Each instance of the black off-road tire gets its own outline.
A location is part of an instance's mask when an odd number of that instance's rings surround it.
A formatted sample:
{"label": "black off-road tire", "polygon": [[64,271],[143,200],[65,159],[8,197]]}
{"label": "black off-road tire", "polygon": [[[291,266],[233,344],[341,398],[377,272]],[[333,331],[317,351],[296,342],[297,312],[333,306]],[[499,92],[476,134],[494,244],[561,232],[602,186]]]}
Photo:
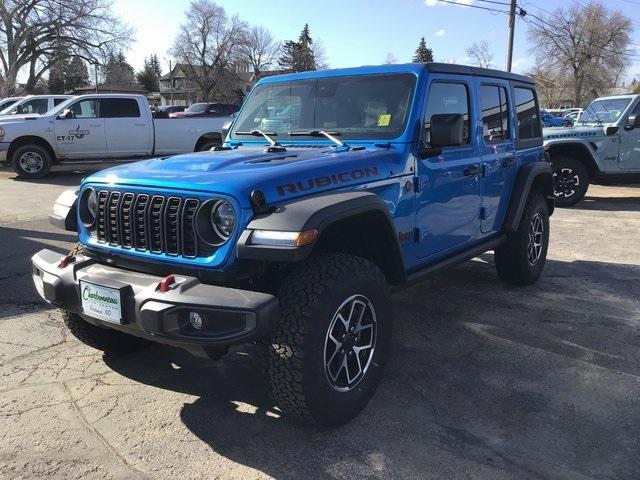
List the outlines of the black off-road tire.
{"label": "black off-road tire", "polygon": [[[324,426],[339,426],[353,418],[365,407],[375,390],[388,356],[392,329],[391,297],[386,278],[376,265],[362,258],[344,254],[324,254],[313,257],[297,267],[284,281],[279,293],[282,318],[269,344],[264,367],[273,403],[287,414],[304,422]],[[325,346],[330,325],[340,306],[354,296],[358,298],[366,297],[375,312],[375,342],[368,369],[364,369],[360,381],[347,391],[338,391],[331,383],[325,369]]]}
{"label": "black off-road tire", "polygon": [[[15,172],[22,178],[31,179],[37,179],[42,178],[47,175],[50,171],[53,159],[49,151],[45,148],[36,144],[20,145],[13,153],[11,163]],[[33,170],[30,171],[26,169],[21,165],[20,160],[24,155],[28,155],[32,154],[34,159],[40,159],[36,161],[38,165],[41,165],[37,171]]]}
{"label": "black off-road tire", "polygon": [[72,335],[83,343],[91,347],[105,352],[120,353],[132,353],[148,346],[152,343],[143,339],[130,335],[125,334],[114,330],[98,327],[87,322],[77,314],[62,310],[63,320]]}
{"label": "black off-road tire", "polygon": [[[499,277],[505,282],[512,285],[522,286],[531,285],[537,281],[545,265],[549,240],[549,219],[548,206],[544,195],[537,191],[533,191],[529,195],[518,229],[509,236],[506,242],[495,250],[495,264]],[[530,261],[530,250],[532,240],[540,244],[539,253],[534,262]],[[532,236],[537,229],[533,224],[542,226],[542,236],[536,235]]]}
{"label": "black off-road tire", "polygon": [[590,176],[587,167],[577,159],[569,157],[557,157],[552,159],[553,173],[553,182],[556,206],[563,207],[573,206],[583,199],[588,189],[590,182]]}

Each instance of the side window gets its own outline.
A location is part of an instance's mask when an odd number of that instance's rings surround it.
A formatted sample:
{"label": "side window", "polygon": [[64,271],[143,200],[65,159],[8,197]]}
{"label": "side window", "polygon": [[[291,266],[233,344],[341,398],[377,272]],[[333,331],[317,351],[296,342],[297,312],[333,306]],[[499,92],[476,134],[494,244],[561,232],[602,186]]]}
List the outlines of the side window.
{"label": "side window", "polygon": [[633,110],[630,115],[640,115],[640,101],[635,107]]}
{"label": "side window", "polygon": [[515,87],[514,91],[517,119],[517,124],[518,138],[521,140],[533,139],[541,137],[541,123],[537,113],[538,111],[537,104],[533,90],[528,88],[519,87]]}
{"label": "side window", "polygon": [[54,98],[53,104],[55,105],[53,106],[57,106],[62,103],[66,101],[68,99],[64,98]]}
{"label": "side window", "polygon": [[113,98],[100,99],[100,114],[101,118],[133,118],[140,117],[140,112],[138,103],[135,99]]}
{"label": "side window", "polygon": [[502,142],[510,139],[509,120],[509,112],[507,94],[505,87],[490,85],[481,85],[480,91],[483,125],[483,131],[484,139],[486,144],[493,144]]}
{"label": "side window", "polygon": [[48,111],[48,100],[45,98],[41,98],[39,99],[35,99],[28,101],[17,107],[17,113],[20,114],[33,114],[31,113],[43,114]]}
{"label": "side window", "polygon": [[437,82],[431,84],[428,97],[426,109],[423,141],[427,144],[430,142],[430,131],[431,117],[436,114],[462,114],[464,119],[464,130],[463,139],[465,143],[469,144],[469,98],[468,89],[466,85],[458,83],[445,83]]}
{"label": "side window", "polygon": [[75,118],[81,119],[96,118],[98,117],[98,104],[97,100],[93,99],[86,99],[75,103],[69,108],[73,113]]}

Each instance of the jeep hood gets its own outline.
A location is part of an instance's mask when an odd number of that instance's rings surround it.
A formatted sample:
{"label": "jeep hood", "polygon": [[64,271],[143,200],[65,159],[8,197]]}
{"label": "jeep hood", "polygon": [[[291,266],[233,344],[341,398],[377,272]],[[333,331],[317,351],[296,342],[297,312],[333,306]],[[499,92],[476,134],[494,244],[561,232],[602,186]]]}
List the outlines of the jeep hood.
{"label": "jeep hood", "polygon": [[288,148],[286,152],[266,153],[264,147],[254,148],[247,146],[231,150],[200,152],[147,160],[106,169],[86,178],[83,183],[104,183],[119,186],[140,186],[161,190],[177,190],[226,194],[234,197],[244,206],[249,207],[249,193],[257,189],[264,191],[268,203],[276,203],[283,200],[388,178],[390,172],[399,171],[404,146],[374,147],[358,150],[335,149],[330,147],[314,148]]}

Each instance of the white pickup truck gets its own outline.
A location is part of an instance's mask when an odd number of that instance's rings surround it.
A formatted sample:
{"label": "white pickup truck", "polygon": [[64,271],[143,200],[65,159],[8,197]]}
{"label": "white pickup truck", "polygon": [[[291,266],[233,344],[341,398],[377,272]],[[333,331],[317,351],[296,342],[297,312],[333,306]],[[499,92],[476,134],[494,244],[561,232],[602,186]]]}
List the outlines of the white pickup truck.
{"label": "white pickup truck", "polygon": [[38,117],[17,115],[0,118],[0,163],[9,163],[20,176],[27,178],[39,178],[51,171],[89,169],[97,168],[105,164],[133,161],[149,157],[206,150],[220,144],[222,126],[232,117],[176,118],[154,118],[146,97],[139,95],[97,94],[74,97]]}

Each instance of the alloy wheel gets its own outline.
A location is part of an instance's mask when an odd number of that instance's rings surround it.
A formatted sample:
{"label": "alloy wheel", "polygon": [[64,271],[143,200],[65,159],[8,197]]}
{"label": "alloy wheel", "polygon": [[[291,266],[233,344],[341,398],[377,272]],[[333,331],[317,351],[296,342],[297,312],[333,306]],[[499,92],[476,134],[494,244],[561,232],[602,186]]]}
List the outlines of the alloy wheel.
{"label": "alloy wheel", "polygon": [[375,310],[369,299],[362,295],[354,295],[347,299],[339,306],[332,319],[327,332],[324,349],[324,360],[326,377],[330,385],[337,391],[346,392],[354,388],[364,377],[372,360],[376,344],[377,327]]}
{"label": "alloy wheel", "polygon": [[528,234],[528,240],[527,249],[528,261],[531,266],[534,266],[539,260],[542,254],[544,235],[544,223],[540,213],[536,213],[532,218],[529,225]]}
{"label": "alloy wheel", "polygon": [[563,167],[553,173],[554,196],[559,197],[569,198],[576,193],[576,189],[580,184],[580,179],[578,174],[571,168]]}

